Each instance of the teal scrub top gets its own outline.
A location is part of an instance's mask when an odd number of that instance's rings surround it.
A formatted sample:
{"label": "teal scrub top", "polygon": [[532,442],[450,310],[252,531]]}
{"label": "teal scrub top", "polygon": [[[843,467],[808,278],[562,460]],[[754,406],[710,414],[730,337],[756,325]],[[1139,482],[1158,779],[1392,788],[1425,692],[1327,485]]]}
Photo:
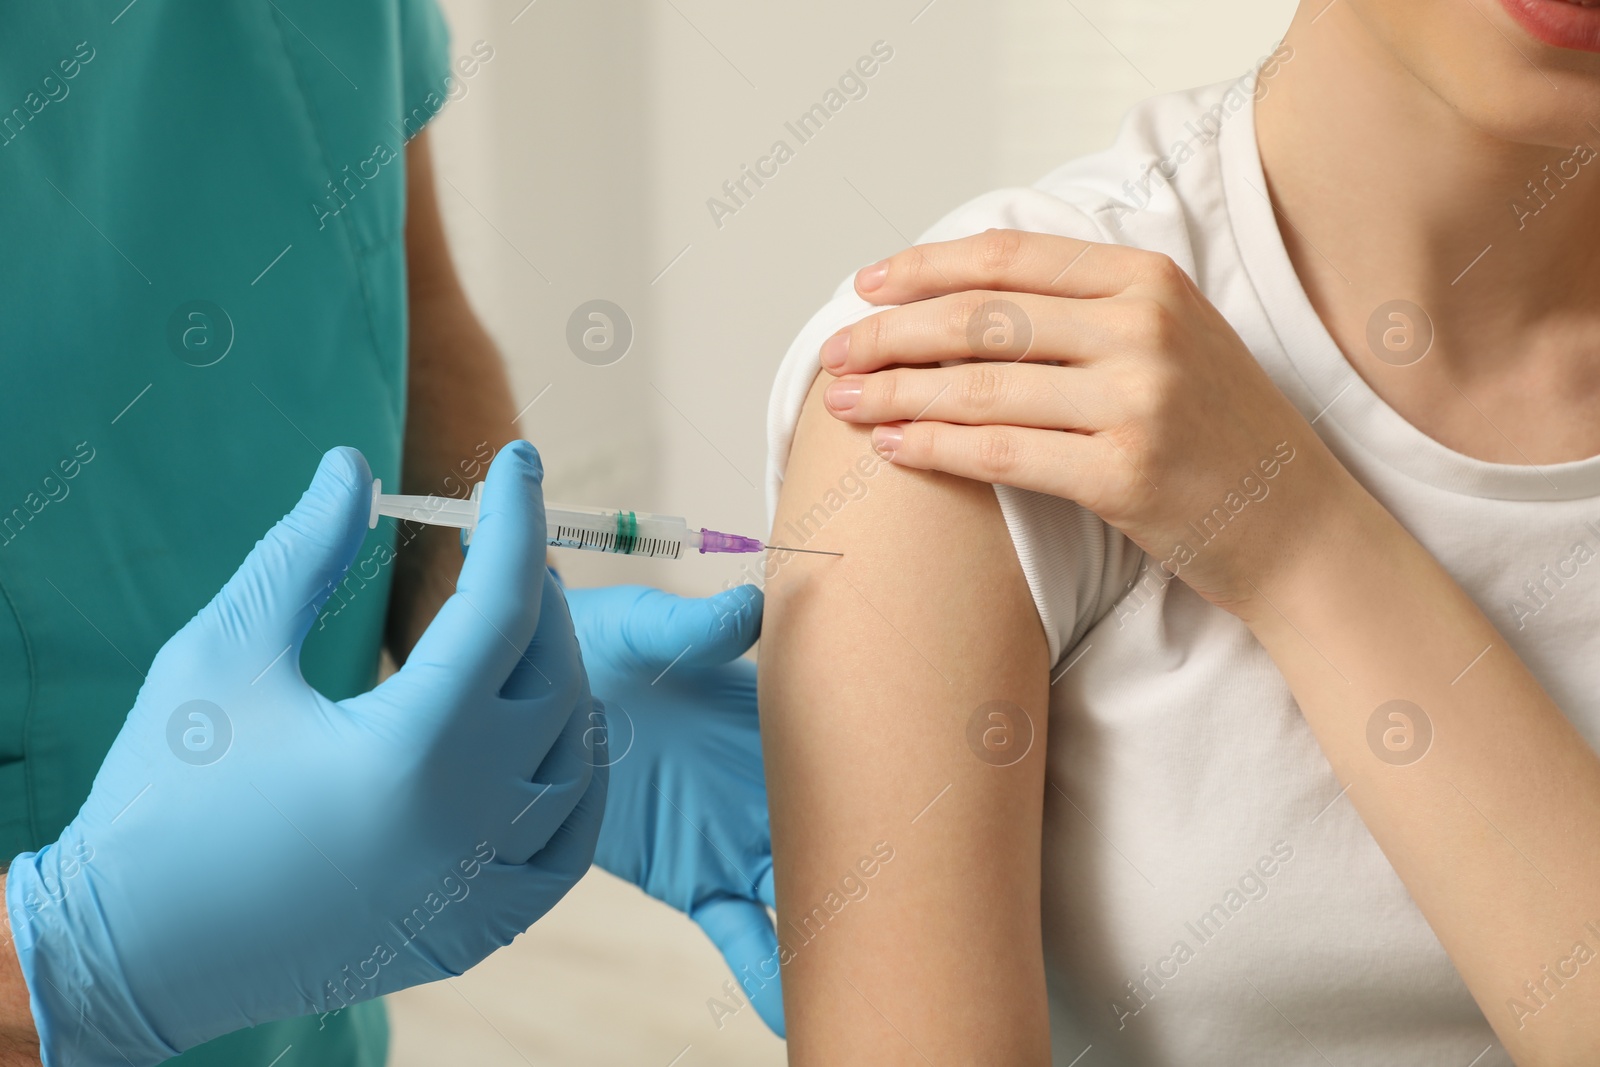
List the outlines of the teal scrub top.
{"label": "teal scrub top", "polygon": [[[447,30],[432,0],[54,0],[0,8],[0,601],[0,852],[5,858],[52,842],[80,806],[158,648],[213,596],[260,536],[293,504],[328,447],[356,445],[386,484],[398,484],[406,391],[405,145],[447,100]],[[244,1030],[172,1062],[286,1067],[382,1064],[388,1036],[380,1003]],[[303,672],[324,694],[341,699],[374,683],[389,595],[379,528],[307,642]]]}

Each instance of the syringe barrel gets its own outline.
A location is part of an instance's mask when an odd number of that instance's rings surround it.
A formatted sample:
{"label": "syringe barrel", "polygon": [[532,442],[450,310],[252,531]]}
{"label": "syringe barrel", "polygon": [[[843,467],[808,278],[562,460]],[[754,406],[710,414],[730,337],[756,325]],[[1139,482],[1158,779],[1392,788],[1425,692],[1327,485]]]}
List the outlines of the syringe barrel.
{"label": "syringe barrel", "polygon": [[[702,530],[691,530],[683,518],[622,510],[550,503],[545,506],[548,546],[659,558],[677,559],[702,546]],[[381,481],[374,481],[369,526],[376,526],[380,514],[403,520],[462,528],[464,542],[470,544],[477,521],[483,483],[475,484],[469,501],[450,498],[382,494]]]}
{"label": "syringe barrel", "polygon": [[546,504],[547,539],[550,546],[659,558],[680,559],[686,549],[694,547],[689,528],[683,518],[620,510],[556,504]]}

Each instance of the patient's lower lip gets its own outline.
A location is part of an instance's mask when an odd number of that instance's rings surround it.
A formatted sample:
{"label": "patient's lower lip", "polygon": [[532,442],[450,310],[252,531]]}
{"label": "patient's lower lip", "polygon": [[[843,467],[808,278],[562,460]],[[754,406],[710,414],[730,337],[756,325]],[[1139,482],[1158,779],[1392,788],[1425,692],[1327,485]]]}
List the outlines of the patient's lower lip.
{"label": "patient's lower lip", "polygon": [[1533,38],[1555,47],[1600,53],[1600,6],[1590,7],[1565,0],[1500,0],[1501,5]]}

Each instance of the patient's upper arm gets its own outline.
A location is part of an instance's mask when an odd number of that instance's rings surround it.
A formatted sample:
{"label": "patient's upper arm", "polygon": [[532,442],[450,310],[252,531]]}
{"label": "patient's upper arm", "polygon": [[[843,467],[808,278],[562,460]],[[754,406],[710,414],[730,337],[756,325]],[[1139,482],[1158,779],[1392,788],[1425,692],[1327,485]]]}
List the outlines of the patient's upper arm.
{"label": "patient's upper arm", "polygon": [[866,431],[831,419],[819,402],[825,374],[808,396],[789,460],[772,540],[845,552],[843,559],[790,555],[769,563],[768,597],[760,657],[760,703],[770,796],[790,1059],[795,1064],[1046,1063],[1049,1053],[1039,914],[1040,852],[1048,669],[1046,641],[991,486],[892,467],[873,456]]}

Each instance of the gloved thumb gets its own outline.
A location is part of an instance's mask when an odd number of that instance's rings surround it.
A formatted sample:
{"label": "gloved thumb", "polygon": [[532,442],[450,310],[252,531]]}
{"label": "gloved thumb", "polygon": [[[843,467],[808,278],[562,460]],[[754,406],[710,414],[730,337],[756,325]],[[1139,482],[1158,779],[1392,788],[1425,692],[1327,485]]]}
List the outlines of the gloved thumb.
{"label": "gloved thumb", "polygon": [[762,591],[752,585],[742,585],[705,598],[687,598],[651,589],[638,598],[622,621],[625,643],[645,665],[661,668],[673,663],[685,667],[707,667],[729,662],[747,651],[759,635],[763,605]]}
{"label": "gloved thumb", "polygon": [[349,567],[367,532],[371,505],[372,476],[363,455],[354,448],[340,447],[325,453],[312,481],[293,509],[259,540],[246,559],[200,616],[230,638],[257,644],[272,654],[301,645],[320,609]]}
{"label": "gloved thumb", "polygon": [[[720,951],[732,971],[741,996],[754,1006],[764,1022],[780,1038],[786,1036],[781,990],[781,964],[780,951],[772,922],[765,907],[756,901],[720,896],[691,909],[690,915]],[[735,1013],[741,1005],[729,1005]]]}

